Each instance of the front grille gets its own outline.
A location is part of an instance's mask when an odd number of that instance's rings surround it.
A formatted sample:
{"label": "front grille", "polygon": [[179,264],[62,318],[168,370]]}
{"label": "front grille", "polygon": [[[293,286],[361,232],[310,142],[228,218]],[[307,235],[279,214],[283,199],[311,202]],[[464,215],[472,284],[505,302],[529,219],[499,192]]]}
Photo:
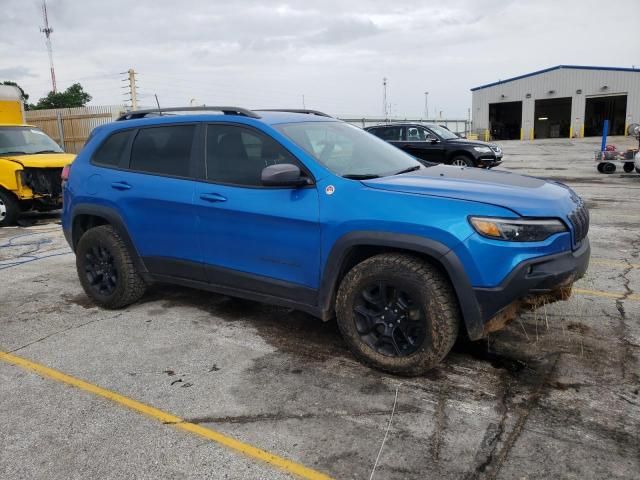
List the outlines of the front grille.
{"label": "front grille", "polygon": [[580,245],[588,233],[589,227],[589,212],[584,202],[580,198],[577,208],[568,215],[573,227],[573,242],[576,247]]}
{"label": "front grille", "polygon": [[52,196],[56,197],[61,195],[62,189],[61,180],[62,168],[24,168],[24,182],[35,194]]}

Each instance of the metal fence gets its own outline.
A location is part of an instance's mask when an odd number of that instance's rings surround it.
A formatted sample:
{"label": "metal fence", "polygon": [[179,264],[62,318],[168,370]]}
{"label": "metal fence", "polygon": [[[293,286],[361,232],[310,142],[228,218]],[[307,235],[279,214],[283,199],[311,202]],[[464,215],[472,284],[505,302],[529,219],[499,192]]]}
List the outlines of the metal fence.
{"label": "metal fence", "polygon": [[27,123],[39,127],[53,139],[68,153],[77,153],[82,148],[90,133],[97,126],[115,120],[120,112],[124,111],[125,107],[117,106],[89,106],[85,107],[39,110],[32,110],[25,112]]}
{"label": "metal fence", "polygon": [[398,122],[404,122],[426,124],[434,124],[441,125],[458,134],[468,136],[471,131],[471,122],[464,119],[416,119],[395,117],[386,119],[381,117],[380,118],[366,117],[360,118],[351,117],[347,118],[339,118],[346,122],[363,128],[380,124]]}
{"label": "metal fence", "polygon": [[[57,142],[66,152],[77,153],[85,143],[90,133],[95,127],[115,120],[127,108],[120,105],[112,105],[108,106],[89,106],[85,107],[26,111],[26,119],[27,123],[37,126]],[[406,122],[427,124],[431,123],[445,126],[450,130],[461,135],[471,136],[471,123],[464,119],[415,119],[394,117],[386,119],[382,118],[368,117],[356,118],[339,118],[344,121],[363,128],[384,123],[399,122]]]}

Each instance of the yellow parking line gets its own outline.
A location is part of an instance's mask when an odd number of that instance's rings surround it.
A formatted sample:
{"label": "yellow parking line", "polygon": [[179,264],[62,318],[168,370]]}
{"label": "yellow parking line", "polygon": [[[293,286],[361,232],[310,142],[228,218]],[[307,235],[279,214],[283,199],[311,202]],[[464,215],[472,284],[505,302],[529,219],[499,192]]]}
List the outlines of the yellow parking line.
{"label": "yellow parking line", "polygon": [[630,267],[634,269],[640,268],[640,264],[635,264],[622,262],[614,260],[602,259],[594,259],[592,258],[589,263],[593,264],[607,266],[627,268]]}
{"label": "yellow parking line", "polygon": [[192,423],[186,422],[181,418],[124,396],[31,361],[24,358],[0,351],[0,359],[11,364],[34,372],[41,376],[63,383],[104,398],[166,424],[169,424],[178,429],[198,435],[254,459],[259,460],[302,478],[312,480],[331,480],[331,477],[302,465],[240,441],[208,428]]}
{"label": "yellow parking line", "polygon": [[[617,292],[611,292],[594,290],[586,289],[573,288],[572,292],[576,294],[582,295],[602,297],[606,298],[621,299],[625,297],[625,294]],[[627,295],[626,300],[640,301],[640,295],[636,294],[632,294],[628,296]]]}

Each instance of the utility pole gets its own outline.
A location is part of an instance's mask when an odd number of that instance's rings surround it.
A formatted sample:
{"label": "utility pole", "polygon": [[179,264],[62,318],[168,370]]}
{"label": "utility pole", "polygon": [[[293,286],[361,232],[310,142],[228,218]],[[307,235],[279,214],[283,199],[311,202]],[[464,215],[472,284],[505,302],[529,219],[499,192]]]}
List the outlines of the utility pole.
{"label": "utility pole", "polygon": [[383,113],[385,120],[388,118],[388,112],[387,91],[387,79],[385,76],[383,79]]}
{"label": "utility pole", "polygon": [[51,33],[53,33],[53,29],[49,26],[47,13],[46,0],[42,0],[42,11],[44,23],[44,27],[40,27],[40,31],[45,34],[48,53],[50,65],[50,70],[52,85],[52,91],[56,94],[57,90],[53,60],[52,44],[50,37]]}
{"label": "utility pole", "polygon": [[137,110],[138,106],[137,99],[137,93],[136,74],[135,69],[131,68],[126,72],[122,72],[122,74],[126,74],[128,77],[122,80],[124,82],[128,82],[128,86],[122,87],[123,88],[128,88],[128,92],[129,98],[131,102],[131,106],[132,110]]}
{"label": "utility pole", "polygon": [[303,109],[306,109],[305,100],[305,96],[306,95],[302,94],[302,103]]}
{"label": "utility pole", "polygon": [[427,91],[424,92],[425,98],[424,116],[425,120],[428,120],[429,111],[428,110],[428,96],[429,92]]}

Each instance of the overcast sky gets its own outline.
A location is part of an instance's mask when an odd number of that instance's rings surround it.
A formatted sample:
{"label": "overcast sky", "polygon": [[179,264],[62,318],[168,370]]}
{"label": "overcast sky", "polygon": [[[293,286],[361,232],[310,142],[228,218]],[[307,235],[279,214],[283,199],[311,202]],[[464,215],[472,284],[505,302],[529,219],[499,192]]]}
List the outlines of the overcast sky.
{"label": "overcast sky", "polygon": [[[151,105],[156,92],[163,106],[187,105],[193,99],[198,104],[232,104],[248,107],[302,107],[302,95],[307,106],[335,114],[369,116],[382,114],[382,78],[388,77],[388,96],[392,114],[419,118],[424,112],[424,91],[429,91],[429,115],[443,111],[443,116],[465,118],[471,102],[470,87],[560,64],[576,64],[631,67],[640,65],[640,6],[636,0],[589,1],[542,0],[536,1],[465,0],[422,1],[362,0],[295,1],[213,0],[48,0],[58,90],[79,81],[93,97],[92,104],[119,104],[125,100],[121,73],[133,67],[138,73],[140,103]],[[35,101],[51,89],[45,38],[38,28],[43,24],[38,0],[3,0],[0,21],[0,80],[17,80]]]}

